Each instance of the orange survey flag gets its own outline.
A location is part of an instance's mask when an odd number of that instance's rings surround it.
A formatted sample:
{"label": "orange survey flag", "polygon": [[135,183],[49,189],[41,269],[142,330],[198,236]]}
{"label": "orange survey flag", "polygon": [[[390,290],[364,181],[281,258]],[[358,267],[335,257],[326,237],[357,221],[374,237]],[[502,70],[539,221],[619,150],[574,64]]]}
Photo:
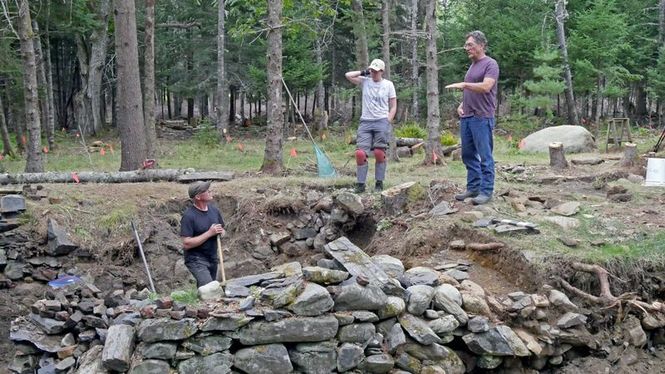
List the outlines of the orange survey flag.
{"label": "orange survey flag", "polygon": [[433,149],[432,156],[433,156],[432,159],[433,163],[436,163],[438,159],[438,157],[435,151]]}
{"label": "orange survey flag", "polygon": [[1,162],[4,158],[4,155],[0,154],[0,160]]}
{"label": "orange survey flag", "polygon": [[114,154],[114,150],[112,145],[110,144],[109,143],[109,147],[111,154]]}
{"label": "orange survey flag", "polygon": [[290,156],[293,157],[297,157],[297,153],[296,148],[292,148],[290,151]]}
{"label": "orange survey flag", "polygon": [[239,151],[244,152],[244,147],[243,143],[238,143],[237,147]]}
{"label": "orange survey flag", "polygon": [[44,146],[46,147],[43,147],[43,153],[47,154],[49,152],[48,147]]}
{"label": "orange survey flag", "polygon": [[21,138],[21,142],[24,146],[27,142],[27,140],[25,136],[26,135],[22,135]]}
{"label": "orange survey flag", "polygon": [[71,176],[72,178],[77,184],[80,183],[80,180],[76,172],[71,172]]}
{"label": "orange survey flag", "polygon": [[101,156],[105,156],[106,153],[105,148],[101,148],[100,150],[100,154]]}

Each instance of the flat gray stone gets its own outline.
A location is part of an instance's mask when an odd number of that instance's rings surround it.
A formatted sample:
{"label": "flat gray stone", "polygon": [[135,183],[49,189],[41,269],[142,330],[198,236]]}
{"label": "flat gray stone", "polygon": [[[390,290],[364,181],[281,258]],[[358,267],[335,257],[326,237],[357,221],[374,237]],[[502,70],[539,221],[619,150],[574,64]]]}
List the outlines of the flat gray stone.
{"label": "flat gray stone", "polygon": [[289,373],[293,371],[293,367],[286,347],[282,344],[269,344],[239,349],[234,356],[234,367],[235,367],[246,373],[264,374],[283,373]]}
{"label": "flat gray stone", "polygon": [[391,256],[387,255],[376,255],[371,257],[371,261],[381,268],[388,276],[399,279],[403,274],[405,270],[404,266],[401,260]]}
{"label": "flat gray stone", "polygon": [[48,243],[47,250],[48,254],[53,256],[66,255],[77,249],[79,247],[72,240],[70,234],[65,231],[53,218],[49,218],[47,232]]}
{"label": "flat gray stone", "polygon": [[160,318],[158,319],[148,319],[141,322],[138,328],[138,335],[139,339],[147,343],[158,342],[156,341],[183,340],[193,335],[199,330],[195,319],[188,318],[180,320],[173,320],[169,318]]}
{"label": "flat gray stone", "polygon": [[397,316],[403,313],[406,309],[406,303],[402,298],[394,296],[389,296],[384,306],[379,309],[378,312],[379,318],[384,319]]}
{"label": "flat gray stone", "polygon": [[390,277],[378,266],[374,263],[368,255],[345,237],[341,237],[329,243],[324,247],[325,251],[344,266],[351,275],[356,276],[361,276],[369,280],[370,284],[376,285],[388,295],[399,296],[403,296],[405,291],[402,287],[392,281]]}
{"label": "flat gray stone", "polygon": [[336,290],[334,301],[334,307],[336,311],[349,310],[380,310],[388,303],[388,297],[378,286],[371,284],[364,287],[356,283],[348,285],[338,286]]}
{"label": "flat gray stone", "polygon": [[170,369],[169,363],[165,361],[153,359],[149,359],[140,362],[130,369],[129,374],[159,374],[168,373]]}
{"label": "flat gray stone", "polygon": [[207,373],[224,374],[231,373],[231,367],[233,363],[233,356],[227,352],[220,352],[205,356],[201,356],[197,355],[191,358],[181,361],[178,365],[178,374],[196,374]]}
{"label": "flat gray stone", "polygon": [[337,361],[337,368],[338,372],[344,372],[352,369],[356,367],[360,364],[364,357],[363,349],[359,346],[351,343],[344,343],[338,348]]}
{"label": "flat gray stone", "polygon": [[297,317],[284,319],[276,322],[256,321],[249,324],[241,328],[237,333],[237,338],[243,345],[254,345],[274,343],[301,342],[316,342],[329,340],[336,336],[339,324],[337,319],[332,315],[326,315],[317,317]]}
{"label": "flat gray stone", "polygon": [[423,314],[429,308],[434,294],[434,290],[431,286],[423,285],[415,285],[407,288],[407,292],[409,296],[407,307],[407,311],[412,314],[418,316]]}
{"label": "flat gray stone", "polygon": [[398,321],[407,333],[415,340],[424,345],[429,345],[441,342],[440,338],[437,335],[428,325],[426,321],[412,315],[406,313],[398,316]]}
{"label": "flat gray stone", "polygon": [[374,355],[367,356],[360,366],[363,372],[380,374],[378,373],[387,373],[392,370],[395,364],[394,359],[390,355],[386,354],[378,354]]}
{"label": "flat gray stone", "polygon": [[386,347],[389,353],[394,354],[398,348],[405,344],[406,344],[406,336],[401,325],[399,323],[395,323],[388,334],[386,338],[387,343]]}
{"label": "flat gray stone", "polygon": [[307,374],[332,373],[337,367],[337,356],[336,343],[332,341],[317,343],[305,343],[297,344],[295,348],[289,351],[289,356],[295,369]]}
{"label": "flat gray stone", "polygon": [[568,312],[561,316],[556,323],[557,327],[564,329],[586,324],[587,317],[581,314],[572,312]]}
{"label": "flat gray stone", "polygon": [[230,286],[228,285],[249,287],[250,286],[259,284],[264,281],[276,279],[280,278],[284,278],[284,274],[281,272],[270,272],[262,274],[252,275],[232,279],[227,281],[226,286]]}
{"label": "flat gray stone", "polygon": [[317,267],[306,267],[302,269],[303,275],[306,280],[312,282],[319,284],[327,285],[341,283],[349,277],[349,273],[345,271],[334,270],[316,266]]}
{"label": "flat gray stone", "polygon": [[433,269],[426,267],[415,267],[410,269],[405,272],[400,280],[402,284],[406,287],[410,287],[416,285],[427,285],[433,287],[438,286],[439,282],[439,273]]}
{"label": "flat gray stone", "polygon": [[102,352],[102,363],[104,367],[110,370],[123,372],[128,370],[130,366],[132,354],[134,350],[134,342],[135,328],[128,325],[113,325],[108,329],[103,351]]}
{"label": "flat gray stone", "polygon": [[574,215],[579,212],[579,211],[581,204],[578,202],[572,201],[574,202],[567,202],[556,206],[550,209],[553,213],[563,216],[570,216]]}
{"label": "flat gray stone", "polygon": [[463,339],[469,349],[473,352],[480,355],[505,356],[517,356],[522,357],[529,356],[530,352],[519,337],[508,327],[504,325],[499,325],[483,333],[473,333],[463,336]]}
{"label": "flat gray stone", "polygon": [[340,327],[337,337],[340,342],[357,343],[363,344],[369,340],[375,335],[376,331],[374,324],[370,323],[360,323],[356,324],[352,324]]}
{"label": "flat gray stone", "polygon": [[356,216],[363,214],[364,208],[361,198],[357,195],[352,193],[346,192],[341,192],[335,196],[335,202],[341,206],[345,211]]}
{"label": "flat gray stone", "polygon": [[234,331],[247,324],[255,318],[247,316],[243,313],[229,313],[227,314],[218,315],[208,318],[201,326],[201,331]]}
{"label": "flat gray stone", "polygon": [[6,214],[7,213],[19,213],[26,210],[25,198],[20,195],[11,194],[0,197],[0,213]]}
{"label": "flat gray stone", "polygon": [[452,315],[463,325],[467,324],[468,318],[466,313],[459,304],[448,297],[445,292],[435,291],[433,299],[433,305],[436,310],[444,311]]}
{"label": "flat gray stone", "polygon": [[423,345],[415,343],[407,343],[403,348],[406,353],[418,360],[428,360],[444,369],[446,374],[463,374],[466,370],[464,363],[454,351],[440,344]]}
{"label": "flat gray stone", "polygon": [[177,348],[177,344],[173,342],[157,342],[150,344],[144,344],[140,345],[140,352],[143,357],[147,359],[153,359],[170,360],[174,358],[176,353]]}
{"label": "flat gray stone", "polygon": [[442,317],[428,322],[428,326],[440,337],[451,333],[458,328],[460,324],[454,316],[450,315],[447,315]]}
{"label": "flat gray stone", "polygon": [[287,309],[298,315],[305,316],[318,316],[332,309],[334,305],[332,298],[327,290],[323,287],[315,283],[308,282],[305,287],[304,291],[296,298],[294,302],[287,306]]}
{"label": "flat gray stone", "polygon": [[453,208],[449,202],[445,201],[443,201],[430,210],[430,214],[434,216],[443,216],[447,215],[452,214],[458,211],[458,209]]}
{"label": "flat gray stone", "polygon": [[213,353],[227,351],[231,346],[232,341],[230,337],[219,335],[215,335],[203,336],[199,335],[190,338],[181,343],[182,347],[202,355],[209,355]]}

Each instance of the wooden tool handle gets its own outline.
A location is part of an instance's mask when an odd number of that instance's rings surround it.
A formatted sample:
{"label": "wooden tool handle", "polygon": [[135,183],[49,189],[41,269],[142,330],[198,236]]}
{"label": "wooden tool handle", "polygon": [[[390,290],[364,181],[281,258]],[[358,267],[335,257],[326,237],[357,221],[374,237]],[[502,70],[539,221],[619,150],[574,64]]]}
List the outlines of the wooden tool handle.
{"label": "wooden tool handle", "polygon": [[222,283],[225,283],[226,281],[224,266],[223,249],[222,251],[221,242],[221,235],[217,234],[217,251],[219,260],[219,264],[222,276]]}

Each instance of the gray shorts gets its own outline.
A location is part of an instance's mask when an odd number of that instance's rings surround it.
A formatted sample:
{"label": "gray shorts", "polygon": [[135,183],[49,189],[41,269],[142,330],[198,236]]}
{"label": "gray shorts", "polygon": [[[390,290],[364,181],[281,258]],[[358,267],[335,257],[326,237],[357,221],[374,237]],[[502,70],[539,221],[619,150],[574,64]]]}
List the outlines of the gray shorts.
{"label": "gray shorts", "polygon": [[357,133],[356,149],[362,149],[368,155],[373,149],[378,148],[384,149],[388,148],[388,140],[391,128],[387,118],[369,121],[365,120],[361,120]]}
{"label": "gray shorts", "polygon": [[194,277],[197,283],[197,288],[198,288],[215,280],[217,273],[218,263],[216,259],[205,258],[201,257],[193,257],[185,259],[185,263],[186,267],[188,268]]}

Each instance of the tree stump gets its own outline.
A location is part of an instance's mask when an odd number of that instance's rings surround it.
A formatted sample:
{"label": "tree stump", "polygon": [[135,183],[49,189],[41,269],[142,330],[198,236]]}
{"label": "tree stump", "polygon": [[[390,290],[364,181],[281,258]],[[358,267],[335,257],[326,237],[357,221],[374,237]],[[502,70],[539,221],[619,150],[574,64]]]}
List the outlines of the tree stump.
{"label": "tree stump", "polygon": [[623,158],[620,160],[619,165],[622,167],[630,167],[634,166],[637,159],[637,148],[635,143],[626,143],[625,146]]}
{"label": "tree stump", "polygon": [[565,152],[563,143],[559,142],[554,142],[549,144],[550,166],[554,168],[560,169],[568,167],[568,163],[565,157]]}
{"label": "tree stump", "polygon": [[402,213],[408,205],[411,190],[420,186],[415,182],[407,182],[388,189],[382,192],[381,194],[385,210],[389,213],[387,214],[396,215]]}

